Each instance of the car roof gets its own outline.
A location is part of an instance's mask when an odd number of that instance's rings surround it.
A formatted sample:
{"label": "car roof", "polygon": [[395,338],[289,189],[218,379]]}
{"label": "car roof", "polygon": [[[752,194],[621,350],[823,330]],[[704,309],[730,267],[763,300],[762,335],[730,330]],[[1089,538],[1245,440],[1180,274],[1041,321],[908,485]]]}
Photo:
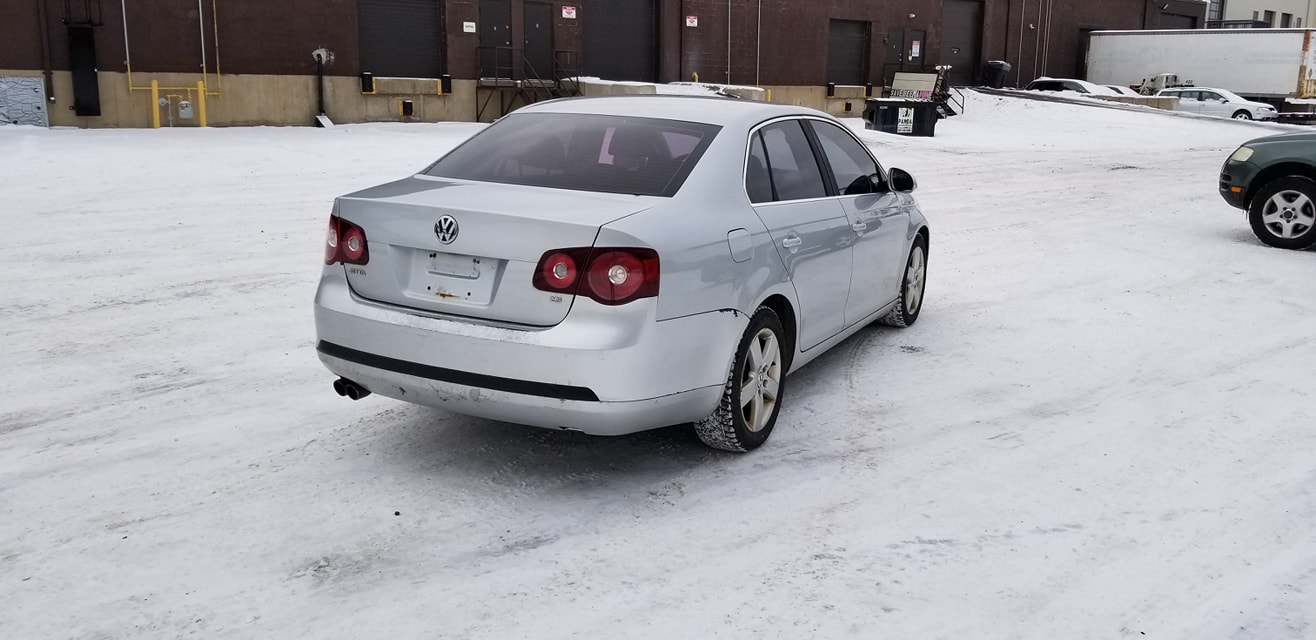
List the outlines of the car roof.
{"label": "car roof", "polygon": [[1058,78],[1042,76],[1029,83],[1029,86],[1035,83],[1042,82],[1069,82],[1083,87],[1090,93],[1097,95],[1116,95],[1116,92],[1106,86],[1079,79],[1069,78]]}
{"label": "car roof", "polygon": [[729,98],[671,95],[630,95],[618,96],[567,98],[537,103],[520,109],[516,113],[545,113],[590,114],[644,117],[705,123],[723,126],[750,126],[769,119],[785,116],[812,116],[831,119],[826,113],[805,107]]}

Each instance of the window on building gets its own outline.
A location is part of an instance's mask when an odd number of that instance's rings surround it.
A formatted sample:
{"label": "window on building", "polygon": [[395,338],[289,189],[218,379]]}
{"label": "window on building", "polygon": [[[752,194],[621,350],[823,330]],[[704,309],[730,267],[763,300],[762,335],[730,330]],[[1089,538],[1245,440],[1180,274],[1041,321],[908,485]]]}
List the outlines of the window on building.
{"label": "window on building", "polygon": [[1208,8],[1208,21],[1220,21],[1224,19],[1224,0],[1210,0]]}
{"label": "window on building", "polygon": [[1288,13],[1282,13],[1281,15],[1280,28],[1288,28],[1291,26],[1293,15]]}
{"label": "window on building", "polygon": [[1268,10],[1264,12],[1264,16],[1263,21],[1270,27],[1275,27],[1275,12]]}

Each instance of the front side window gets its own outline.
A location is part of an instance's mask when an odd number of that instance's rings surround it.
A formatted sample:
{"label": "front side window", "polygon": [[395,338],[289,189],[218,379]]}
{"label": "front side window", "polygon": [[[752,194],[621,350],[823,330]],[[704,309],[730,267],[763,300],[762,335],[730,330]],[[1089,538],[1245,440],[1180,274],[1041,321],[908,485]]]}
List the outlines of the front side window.
{"label": "front side window", "polygon": [[876,191],[874,179],[880,179],[880,170],[866,150],[849,134],[834,124],[820,121],[810,121],[810,125],[816,134],[835,181],[837,189],[842,195],[856,195],[872,193]]}
{"label": "front side window", "polygon": [[509,184],[598,192],[671,197],[675,195],[721,128],[715,125],[648,118],[579,114],[512,114],[481,132],[426,169],[424,173],[431,176]]}
{"label": "front side window", "polygon": [[788,120],[763,127],[757,135],[761,137],[765,149],[768,168],[776,200],[795,200],[826,197],[827,190],[820,170],[808,139],[803,129],[803,123],[797,120]]}

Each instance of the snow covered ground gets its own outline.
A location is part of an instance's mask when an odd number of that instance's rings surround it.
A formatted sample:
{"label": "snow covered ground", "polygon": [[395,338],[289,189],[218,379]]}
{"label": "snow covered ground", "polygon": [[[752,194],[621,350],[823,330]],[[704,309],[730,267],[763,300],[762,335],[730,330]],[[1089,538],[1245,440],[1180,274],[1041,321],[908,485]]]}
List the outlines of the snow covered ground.
{"label": "snow covered ground", "polygon": [[1218,167],[1235,145],[1275,127],[973,95],[966,116],[942,122],[933,140],[864,133],[886,164],[911,170],[933,227],[927,306],[913,329],[868,329],[793,376],[776,432],[766,447],[747,456],[714,453],[681,428],[609,440],[486,422],[372,397],[356,404],[335,395],[313,351],[311,304],[331,197],[413,172],[478,128],[467,124],[341,126],[334,129],[66,130],[0,127],[0,216],[5,236],[0,319],[0,637],[9,638],[1081,638],[1314,638],[1316,626],[1316,253],[1264,248],[1215,192]]}

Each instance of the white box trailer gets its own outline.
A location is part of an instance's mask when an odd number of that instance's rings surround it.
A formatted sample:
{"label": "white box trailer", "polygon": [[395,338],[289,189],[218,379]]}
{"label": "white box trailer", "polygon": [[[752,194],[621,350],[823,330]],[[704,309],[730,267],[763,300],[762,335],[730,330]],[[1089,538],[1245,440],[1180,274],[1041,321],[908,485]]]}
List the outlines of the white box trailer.
{"label": "white box trailer", "polygon": [[1285,99],[1316,98],[1316,43],[1312,43],[1315,29],[1267,29],[1160,30],[1138,31],[1092,31],[1087,63],[1087,80],[1098,84],[1136,86],[1157,75],[1167,73],[1176,74],[1181,83],[1226,89],[1245,97],[1273,103],[1283,112]]}

